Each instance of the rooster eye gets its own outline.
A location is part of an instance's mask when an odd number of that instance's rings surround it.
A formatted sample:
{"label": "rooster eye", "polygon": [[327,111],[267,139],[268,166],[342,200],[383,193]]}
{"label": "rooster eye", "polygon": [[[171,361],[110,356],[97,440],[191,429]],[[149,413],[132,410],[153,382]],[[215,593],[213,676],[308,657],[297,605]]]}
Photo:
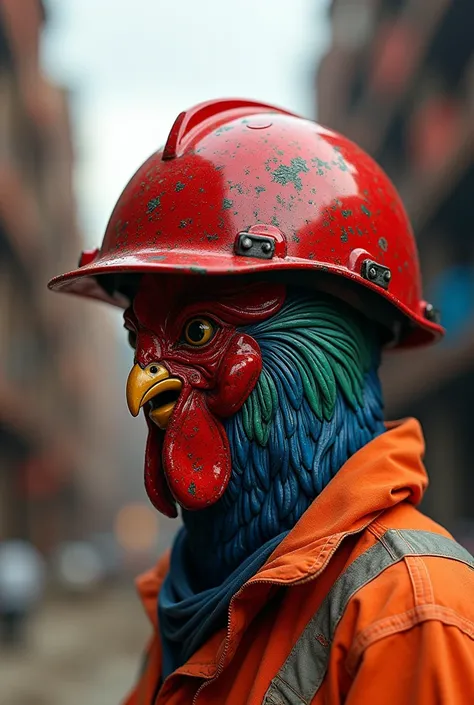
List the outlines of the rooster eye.
{"label": "rooster eye", "polygon": [[184,338],[187,343],[194,346],[202,346],[209,342],[215,333],[215,327],[212,322],[204,318],[196,318],[189,321],[186,325],[184,331]]}

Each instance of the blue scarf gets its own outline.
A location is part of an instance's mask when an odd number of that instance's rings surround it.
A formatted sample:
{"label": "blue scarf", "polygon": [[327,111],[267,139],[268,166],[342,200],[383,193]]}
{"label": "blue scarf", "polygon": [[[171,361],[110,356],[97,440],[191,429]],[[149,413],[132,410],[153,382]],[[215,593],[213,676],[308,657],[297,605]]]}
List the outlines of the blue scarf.
{"label": "blue scarf", "polygon": [[183,527],[179,532],[173,545],[169,572],[159,593],[158,614],[163,654],[162,676],[163,680],[175,670],[186,662],[214,632],[225,625],[229,603],[234,594],[261,568],[289,531],[286,531],[271,539],[249,556],[218,586],[197,592],[192,588],[192,577],[189,573],[189,565],[186,559],[187,547],[187,530]]}

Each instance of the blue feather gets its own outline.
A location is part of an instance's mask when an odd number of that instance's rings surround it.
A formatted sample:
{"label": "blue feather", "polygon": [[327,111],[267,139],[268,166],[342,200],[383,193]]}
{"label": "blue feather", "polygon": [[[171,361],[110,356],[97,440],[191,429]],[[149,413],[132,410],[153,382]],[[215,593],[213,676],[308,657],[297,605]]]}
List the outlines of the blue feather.
{"label": "blue feather", "polygon": [[254,474],[254,480],[256,480],[256,484],[265,491],[269,491],[271,483],[271,478],[269,470],[269,455],[261,446],[256,443],[253,443],[251,449],[251,461]]}

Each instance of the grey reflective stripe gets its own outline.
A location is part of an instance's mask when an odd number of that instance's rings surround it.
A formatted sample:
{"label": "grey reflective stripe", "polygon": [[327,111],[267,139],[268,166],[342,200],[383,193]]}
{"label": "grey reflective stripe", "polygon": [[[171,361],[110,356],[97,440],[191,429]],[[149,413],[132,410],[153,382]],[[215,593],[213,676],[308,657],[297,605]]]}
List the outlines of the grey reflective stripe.
{"label": "grey reflective stripe", "polygon": [[474,560],[468,551],[451,539],[431,532],[412,530],[396,530],[390,529],[369,549],[357,558],[339,577],[322,603],[320,608],[307,625],[279,672],[272,681],[263,701],[263,705],[309,705],[316,694],[326,673],[334,633],[348,603],[355,593],[379,575],[388,567],[398,562],[408,555],[435,556],[456,560],[474,568]]}

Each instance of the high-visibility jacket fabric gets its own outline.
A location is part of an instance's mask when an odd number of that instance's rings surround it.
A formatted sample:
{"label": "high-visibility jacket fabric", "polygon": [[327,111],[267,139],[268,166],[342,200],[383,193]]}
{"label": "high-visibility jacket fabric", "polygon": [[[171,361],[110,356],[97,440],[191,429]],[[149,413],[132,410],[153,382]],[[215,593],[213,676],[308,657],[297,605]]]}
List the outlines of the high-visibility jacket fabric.
{"label": "high-visibility jacket fabric", "polygon": [[[169,556],[165,556],[156,567],[138,580],[138,589],[154,630],[140,677],[125,705],[262,705],[285,705],[298,702],[316,705],[430,705],[436,703],[459,705],[474,702],[474,575],[469,555],[453,542],[448,532],[416,509],[428,484],[422,460],[425,445],[418,422],[411,419],[395,424],[351,457],[317,498],[255,576],[240,589],[230,603],[227,628],[217,632],[181,667],[160,684],[161,654],[157,624],[157,597],[168,568]],[[362,569],[386,561],[375,577],[360,578]],[[351,594],[347,587],[354,574],[356,590]],[[342,614],[334,614],[334,605],[342,604]],[[296,692],[309,686],[308,695]],[[324,675],[317,685],[318,672]],[[316,644],[311,644],[312,628]]]}

